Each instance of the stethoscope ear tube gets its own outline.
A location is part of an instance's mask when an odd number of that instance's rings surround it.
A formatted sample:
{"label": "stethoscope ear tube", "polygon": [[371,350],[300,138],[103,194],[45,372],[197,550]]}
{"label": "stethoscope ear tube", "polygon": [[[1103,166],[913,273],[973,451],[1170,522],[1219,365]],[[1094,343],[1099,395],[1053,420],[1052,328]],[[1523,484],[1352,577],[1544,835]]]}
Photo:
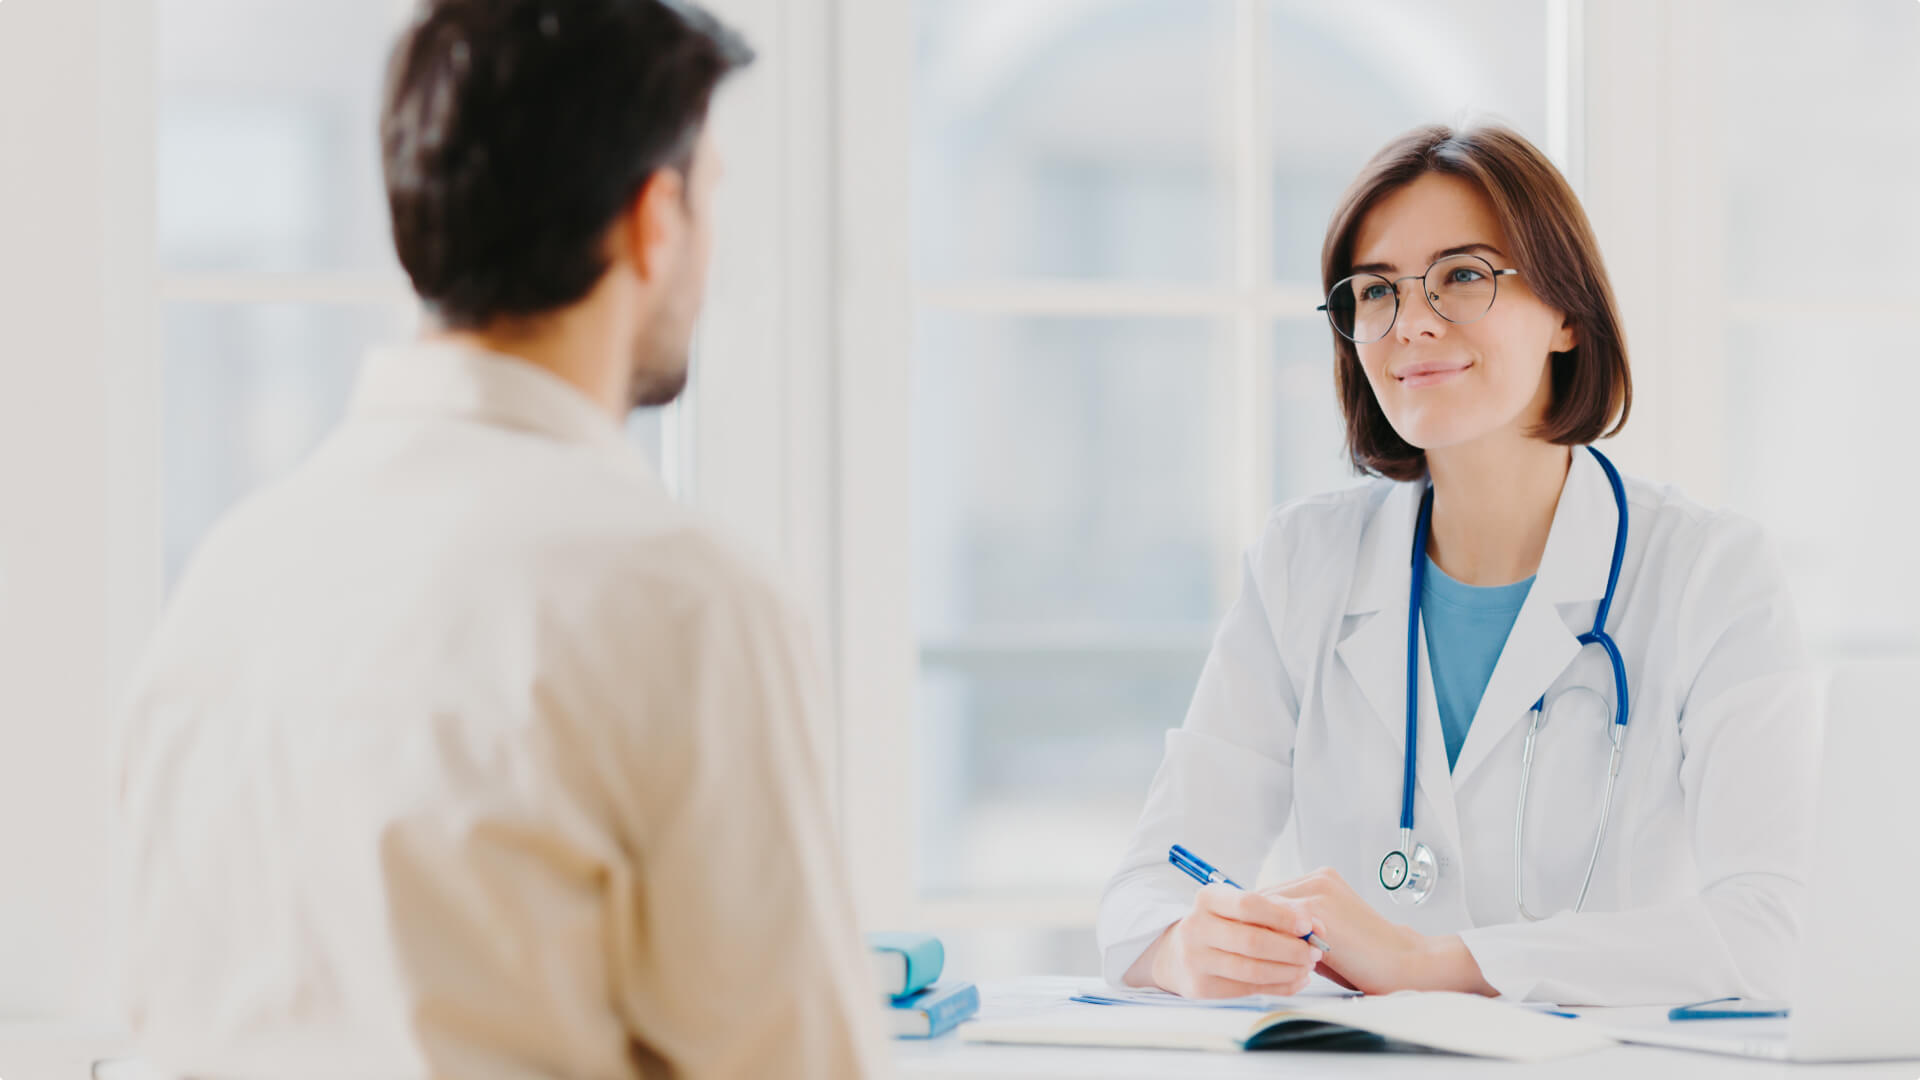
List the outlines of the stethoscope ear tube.
{"label": "stethoscope ear tube", "polygon": [[[1513,860],[1514,898],[1518,913],[1528,921],[1540,921],[1547,916],[1533,914],[1527,907],[1524,896],[1523,861],[1526,807],[1537,733],[1543,722],[1542,703],[1536,703],[1524,743],[1521,777],[1515,812]],[[1610,819],[1610,807],[1617,781],[1623,749],[1625,723],[1615,722],[1607,724],[1611,746],[1608,776],[1600,817],[1581,886],[1573,911],[1581,912],[1588,894]]]}

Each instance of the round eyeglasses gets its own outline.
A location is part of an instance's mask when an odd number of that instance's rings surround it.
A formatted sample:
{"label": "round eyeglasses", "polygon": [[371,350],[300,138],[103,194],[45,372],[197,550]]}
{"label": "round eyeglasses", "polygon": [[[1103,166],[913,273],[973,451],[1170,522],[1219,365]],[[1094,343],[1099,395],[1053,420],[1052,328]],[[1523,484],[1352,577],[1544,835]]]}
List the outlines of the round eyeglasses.
{"label": "round eyeglasses", "polygon": [[1399,309],[1399,281],[1422,280],[1425,299],[1435,313],[1450,323],[1470,324],[1484,317],[1494,303],[1499,277],[1517,274],[1518,269],[1496,269],[1481,256],[1458,253],[1435,261],[1423,275],[1391,279],[1375,273],[1353,274],[1334,285],[1322,307],[1335,331],[1359,345],[1383,340],[1395,324]]}

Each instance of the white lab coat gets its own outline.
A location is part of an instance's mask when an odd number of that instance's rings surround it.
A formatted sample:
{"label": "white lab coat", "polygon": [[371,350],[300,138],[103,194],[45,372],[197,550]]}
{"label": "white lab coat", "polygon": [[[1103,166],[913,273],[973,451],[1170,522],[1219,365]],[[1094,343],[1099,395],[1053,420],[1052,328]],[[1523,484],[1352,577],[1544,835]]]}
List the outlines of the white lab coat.
{"label": "white lab coat", "polygon": [[[1618,514],[1607,479],[1589,452],[1576,451],[1535,580],[1449,774],[1424,635],[1420,643],[1415,836],[1432,847],[1441,867],[1435,891],[1423,906],[1397,906],[1376,877],[1380,857],[1397,846],[1403,771],[1406,624],[1412,538],[1423,484],[1378,482],[1281,506],[1247,555],[1242,592],[1219,630],[1183,726],[1173,731],[1130,845],[1102,900],[1098,933],[1105,975],[1116,982],[1163,929],[1191,909],[1195,885],[1166,862],[1169,845],[1183,843],[1239,882],[1251,882],[1292,814],[1306,866],[1330,866],[1389,918],[1430,934],[1459,933],[1490,984],[1507,996],[1601,1005],[1672,1002],[1726,995],[1785,997],[1806,882],[1819,734],[1816,689],[1780,565],[1759,528],[1734,514],[1704,509],[1671,489],[1626,478],[1630,533],[1608,628],[1625,657],[1631,712],[1610,827],[1583,912],[1572,912],[1597,824],[1607,769],[1612,675],[1601,648],[1578,649],[1605,591]],[[1573,685],[1599,689],[1608,704],[1578,693],[1540,729],[1531,784],[1523,871],[1528,905],[1544,922],[1522,921],[1514,903],[1514,820],[1528,710],[1544,690],[1549,703]]]}

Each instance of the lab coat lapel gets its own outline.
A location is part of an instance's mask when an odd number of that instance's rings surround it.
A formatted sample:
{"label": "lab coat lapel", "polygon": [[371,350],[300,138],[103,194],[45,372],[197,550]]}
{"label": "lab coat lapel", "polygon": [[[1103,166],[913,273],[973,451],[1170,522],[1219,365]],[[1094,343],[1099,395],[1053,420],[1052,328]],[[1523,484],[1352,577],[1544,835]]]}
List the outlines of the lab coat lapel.
{"label": "lab coat lapel", "polygon": [[[1405,694],[1407,667],[1407,608],[1411,578],[1411,546],[1424,483],[1400,484],[1375,513],[1364,534],[1346,615],[1360,621],[1335,649],[1397,753],[1396,768],[1403,766],[1405,749]],[[1424,620],[1417,648],[1418,701],[1416,782],[1440,820],[1430,822],[1416,813],[1416,832],[1435,827],[1451,840],[1457,838],[1456,814],[1425,639]]]}
{"label": "lab coat lapel", "polygon": [[1538,572],[1482,696],[1451,776],[1455,785],[1461,785],[1482,765],[1581,651],[1577,636],[1589,629],[1595,605],[1604,594],[1619,513],[1607,478],[1589,451],[1576,448]]}
{"label": "lab coat lapel", "polygon": [[1542,591],[1530,592],[1514,624],[1474,716],[1453,771],[1454,784],[1464,783],[1506,734],[1523,717],[1579,652],[1577,635],[1567,627],[1557,606]]}

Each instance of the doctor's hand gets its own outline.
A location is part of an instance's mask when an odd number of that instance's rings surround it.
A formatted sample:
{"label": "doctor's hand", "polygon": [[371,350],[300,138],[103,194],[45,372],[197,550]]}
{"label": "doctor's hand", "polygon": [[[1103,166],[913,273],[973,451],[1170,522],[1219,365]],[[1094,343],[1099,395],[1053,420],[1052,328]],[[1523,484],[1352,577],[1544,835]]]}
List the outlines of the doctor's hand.
{"label": "doctor's hand", "polygon": [[1426,935],[1388,920],[1364,899],[1334,869],[1322,868],[1301,878],[1259,891],[1265,898],[1304,906],[1332,952],[1317,957],[1323,974],[1368,994],[1387,993],[1402,990],[1449,990],[1497,996],[1458,935]]}
{"label": "doctor's hand", "polygon": [[1147,982],[1181,996],[1200,998],[1232,997],[1253,994],[1294,994],[1305,988],[1319,952],[1300,937],[1320,928],[1300,902],[1274,898],[1216,883],[1198,890],[1192,911],[1166,930],[1129,970],[1124,981],[1137,986]]}

